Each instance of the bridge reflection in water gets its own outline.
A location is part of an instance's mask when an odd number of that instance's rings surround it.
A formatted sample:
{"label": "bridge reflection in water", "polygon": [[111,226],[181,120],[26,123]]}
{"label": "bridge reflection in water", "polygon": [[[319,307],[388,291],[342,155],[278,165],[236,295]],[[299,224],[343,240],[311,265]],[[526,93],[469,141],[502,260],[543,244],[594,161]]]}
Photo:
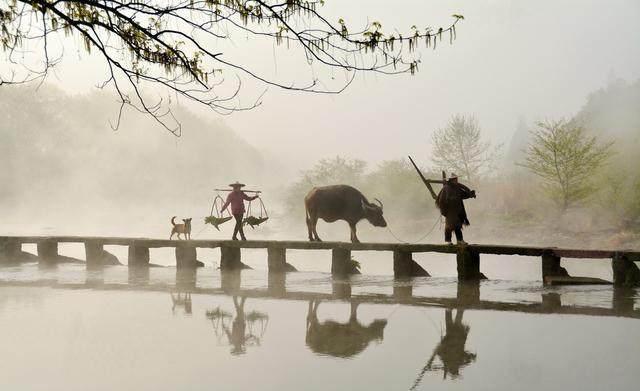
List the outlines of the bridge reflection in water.
{"label": "bridge reflection in water", "polygon": [[[265,288],[242,288],[242,271],[221,271],[219,287],[206,288],[198,286],[198,271],[194,269],[177,269],[174,283],[166,279],[152,280],[149,268],[129,267],[124,281],[117,283],[105,282],[104,270],[85,270],[84,282],[60,282],[55,279],[45,279],[33,281],[0,280],[0,286],[46,286],[61,289],[128,290],[167,292],[172,314],[188,316],[203,314],[211,325],[218,342],[229,346],[231,355],[247,354],[248,348],[260,346],[267,332],[269,321],[269,314],[259,309],[261,298],[303,301],[307,304],[304,344],[315,354],[345,359],[356,357],[373,344],[383,343],[385,330],[391,319],[374,319],[366,323],[358,319],[358,310],[364,304],[393,304],[443,308],[443,333],[432,351],[425,352],[425,361],[414,382],[413,389],[417,388],[427,372],[441,372],[444,378],[455,379],[462,375],[463,369],[477,361],[478,353],[466,349],[472,326],[463,320],[465,311],[484,309],[543,314],[570,314],[640,318],[640,311],[634,308],[636,291],[632,289],[614,288],[610,307],[599,307],[563,305],[561,292],[543,289],[539,302],[518,303],[482,300],[480,296],[482,282],[458,282],[455,297],[427,297],[414,295],[415,279],[394,279],[391,294],[352,294],[352,281],[348,278],[331,277],[331,293],[288,291],[286,273],[270,273]],[[348,320],[341,322],[334,319],[322,317],[321,302],[342,302],[348,305],[344,313],[349,315]],[[224,295],[229,302],[212,308],[193,308],[192,299],[193,294],[208,295]],[[257,305],[258,309],[246,310],[247,302]],[[424,279],[419,286],[424,289]]]}

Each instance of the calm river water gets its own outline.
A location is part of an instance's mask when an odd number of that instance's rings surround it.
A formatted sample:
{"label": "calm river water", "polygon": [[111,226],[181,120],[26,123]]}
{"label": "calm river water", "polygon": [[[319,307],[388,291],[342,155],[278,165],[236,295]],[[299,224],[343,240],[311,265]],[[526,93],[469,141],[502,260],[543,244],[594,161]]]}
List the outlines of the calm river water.
{"label": "calm river water", "polygon": [[[88,272],[82,264],[64,264],[48,270],[33,264],[0,267],[0,345],[4,355],[0,369],[0,390],[414,390],[632,390],[640,383],[640,314],[637,290],[616,290],[609,286],[543,287],[539,281],[494,278],[475,285],[458,285],[453,275],[395,282],[389,275],[359,275],[346,280],[333,279],[329,273],[308,271],[270,276],[263,268],[224,275],[210,265],[195,272],[179,272],[171,266],[137,270],[118,265]],[[512,268],[524,278],[526,270],[539,270],[539,264]],[[529,279],[539,279],[539,275],[528,274]]]}

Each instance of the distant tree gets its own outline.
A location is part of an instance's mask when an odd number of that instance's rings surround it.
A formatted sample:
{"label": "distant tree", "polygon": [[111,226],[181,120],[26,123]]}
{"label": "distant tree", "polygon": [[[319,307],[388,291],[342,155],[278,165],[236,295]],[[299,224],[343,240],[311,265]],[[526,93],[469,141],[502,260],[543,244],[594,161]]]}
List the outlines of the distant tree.
{"label": "distant tree", "polygon": [[[238,95],[243,79],[283,89],[316,93],[338,93],[348,86],[358,71],[391,74],[417,71],[419,60],[405,53],[417,50],[419,41],[432,48],[444,37],[451,42],[455,37],[455,26],[463,17],[455,13],[449,26],[419,30],[415,25],[402,36],[398,33],[384,34],[380,23],[375,21],[361,29],[351,29],[343,19],[331,20],[320,9],[326,0],[144,0],[134,1],[100,0],[0,0],[0,54],[0,84],[13,84],[46,77],[50,69],[60,62],[64,54],[65,45],[72,45],[96,54],[105,66],[106,74],[101,87],[109,86],[118,94],[122,107],[128,105],[150,116],[177,136],[181,128],[171,113],[169,97],[153,99],[158,87],[168,95],[194,101],[221,113],[250,109],[260,104],[260,92],[247,104],[239,104]],[[243,50],[237,35],[256,41],[299,49],[296,53],[305,65],[315,64],[326,69],[340,69],[345,71],[343,79],[319,81],[316,70],[307,80],[284,80],[259,73],[248,60],[243,61],[228,53],[229,46],[234,45],[239,52]]]}
{"label": "distant tree", "polygon": [[590,197],[596,189],[595,175],[613,153],[612,148],[612,143],[600,143],[595,136],[590,136],[584,127],[575,121],[562,120],[541,122],[537,124],[538,129],[531,132],[532,140],[527,147],[525,160],[520,165],[527,168],[534,174],[541,178],[549,195],[555,200],[563,212],[573,205]]}
{"label": "distant tree", "polygon": [[525,120],[524,116],[520,115],[517,120],[516,126],[510,141],[506,149],[505,163],[516,163],[524,158],[524,151],[528,143],[530,134],[529,125]]}
{"label": "distant tree", "polygon": [[[433,219],[433,215],[437,213],[433,200],[411,164],[407,159],[400,159],[380,162],[366,177],[362,189],[368,197],[377,197],[385,203],[385,213],[398,223],[412,222],[422,219]],[[421,169],[427,177],[437,177],[436,174]]]}
{"label": "distant tree", "polygon": [[302,175],[303,179],[301,181],[309,184],[315,186],[334,184],[354,184],[359,181],[364,172],[367,164],[363,161],[358,159],[350,159],[339,156],[334,157],[336,158],[323,159],[314,165],[311,169],[303,171]]}
{"label": "distant tree", "polygon": [[350,159],[339,156],[332,158],[322,159],[311,168],[301,172],[300,179],[290,186],[287,191],[286,201],[289,209],[294,210],[304,207],[302,201],[309,190],[316,186],[321,186],[337,184],[346,184],[358,187],[362,181],[366,167],[366,163],[358,159]]}
{"label": "distant tree", "polygon": [[482,140],[481,129],[477,120],[474,116],[454,115],[447,126],[434,132],[432,138],[434,148],[432,161],[436,168],[455,173],[472,182],[492,168],[499,155],[501,145],[492,146],[491,142]]}

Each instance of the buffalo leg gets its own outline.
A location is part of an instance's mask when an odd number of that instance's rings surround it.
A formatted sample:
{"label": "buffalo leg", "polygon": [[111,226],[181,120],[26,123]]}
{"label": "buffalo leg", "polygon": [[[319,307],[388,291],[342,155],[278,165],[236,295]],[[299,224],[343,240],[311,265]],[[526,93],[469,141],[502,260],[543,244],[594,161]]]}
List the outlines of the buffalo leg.
{"label": "buffalo leg", "polygon": [[315,239],[315,241],[321,242],[322,241],[319,237],[317,231],[317,218],[316,221],[313,226],[313,231]]}
{"label": "buffalo leg", "polygon": [[308,230],[308,237],[310,241],[321,241],[317,233],[317,225],[318,219],[317,215],[313,212],[308,210],[307,215],[307,219],[306,219]]}
{"label": "buffalo leg", "polygon": [[317,215],[313,215],[311,218],[312,220],[311,222],[314,240],[319,242],[322,241],[319,237],[317,231],[317,225],[318,219]]}
{"label": "buffalo leg", "polygon": [[314,241],[313,232],[314,229],[313,228],[311,217],[308,211],[307,210],[306,223],[308,230],[308,237],[309,241]]}
{"label": "buffalo leg", "polygon": [[356,230],[356,225],[352,223],[349,223],[351,234],[351,242],[355,243],[359,243],[360,242],[357,237]]}

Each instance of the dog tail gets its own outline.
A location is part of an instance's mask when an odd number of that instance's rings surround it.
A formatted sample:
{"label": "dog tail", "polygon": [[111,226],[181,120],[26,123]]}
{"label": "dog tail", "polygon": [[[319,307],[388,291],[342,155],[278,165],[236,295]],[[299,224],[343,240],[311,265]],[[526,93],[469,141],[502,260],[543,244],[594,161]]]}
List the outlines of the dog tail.
{"label": "dog tail", "polygon": [[177,216],[173,216],[171,219],[171,224],[174,226],[176,226],[175,220]]}

